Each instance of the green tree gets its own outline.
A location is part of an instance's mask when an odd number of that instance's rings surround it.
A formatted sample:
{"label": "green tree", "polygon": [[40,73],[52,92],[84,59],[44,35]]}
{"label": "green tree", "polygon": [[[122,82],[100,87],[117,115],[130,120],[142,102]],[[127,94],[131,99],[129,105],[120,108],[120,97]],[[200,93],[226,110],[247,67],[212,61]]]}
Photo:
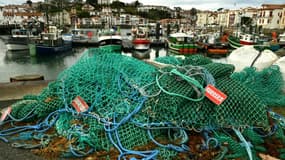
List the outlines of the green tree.
{"label": "green tree", "polygon": [[98,0],[86,0],[86,4],[87,3],[93,6],[97,6],[98,4]]}
{"label": "green tree", "polygon": [[168,18],[172,17],[171,16],[171,14],[169,12],[156,9],[151,9],[147,12],[138,12],[138,16],[139,15],[142,17],[154,20],[158,20]]}
{"label": "green tree", "polygon": [[125,7],[125,4],[122,2],[118,1],[114,1],[113,3],[112,1],[111,8],[117,9],[121,9]]}
{"label": "green tree", "polygon": [[89,12],[85,11],[81,11],[77,14],[78,18],[89,18],[90,16]]}
{"label": "green tree", "polygon": [[27,0],[26,3],[30,6],[32,6],[32,1],[31,0]]}
{"label": "green tree", "polygon": [[142,3],[141,3],[137,0],[134,2],[134,5],[136,8],[142,5]]}

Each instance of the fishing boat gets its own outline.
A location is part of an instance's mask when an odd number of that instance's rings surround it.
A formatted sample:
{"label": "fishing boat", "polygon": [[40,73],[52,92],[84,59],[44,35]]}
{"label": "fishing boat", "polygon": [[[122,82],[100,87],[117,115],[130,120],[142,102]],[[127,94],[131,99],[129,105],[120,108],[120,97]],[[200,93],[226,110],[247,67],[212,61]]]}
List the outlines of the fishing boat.
{"label": "fishing boat", "polygon": [[73,37],[72,38],[72,45],[75,46],[81,46],[79,47],[86,46],[98,46],[97,31],[97,30],[89,28],[74,28],[76,29],[72,29],[71,33]]}
{"label": "fishing boat", "polygon": [[233,48],[236,49],[243,46],[252,45],[256,48],[271,49],[269,50],[275,51],[279,49],[281,47],[277,43],[273,41],[265,40],[266,39],[262,38],[264,36],[262,35],[258,35],[246,33],[236,32],[234,32],[234,35],[230,35],[228,38],[229,45]]}
{"label": "fishing boat", "polygon": [[98,34],[98,40],[99,48],[110,51],[111,52],[121,52],[122,48],[122,37],[119,31],[116,30],[112,28],[110,29],[105,29],[101,30]]}
{"label": "fishing boat", "polygon": [[132,42],[133,44],[134,49],[137,50],[142,51],[149,50],[150,48],[150,43],[151,43],[149,38],[148,35],[148,29],[145,27],[137,27],[137,28],[133,30],[133,32],[134,38]]}
{"label": "fishing boat", "polygon": [[181,32],[177,32],[177,33],[170,34],[168,38],[167,39],[168,48],[174,52],[174,53],[179,54],[190,54],[197,53],[198,49],[198,45],[195,43],[194,36],[193,34],[185,33]]}
{"label": "fishing boat", "polygon": [[256,36],[252,34],[246,34],[239,32],[234,32],[234,35],[230,35],[228,38],[229,44],[232,48],[236,49],[243,46],[248,45],[252,45],[256,44],[257,40],[257,36]]}
{"label": "fishing boat", "polygon": [[207,40],[207,42],[203,45],[205,50],[206,56],[210,56],[214,55],[225,56],[229,53],[229,46],[227,40],[227,34],[225,34],[221,37],[217,37],[213,34],[209,34]]}
{"label": "fishing boat", "polygon": [[30,30],[26,29],[12,29],[11,31],[11,35],[5,43],[7,50],[12,51],[27,50],[29,49],[28,44],[30,40],[39,38],[37,30],[35,29]]}
{"label": "fishing boat", "polygon": [[281,33],[283,34],[279,34],[278,38],[278,42],[280,46],[281,47],[285,47],[285,32]]}
{"label": "fishing boat", "polygon": [[151,49],[147,49],[149,50],[135,50],[131,53],[132,57],[139,59],[149,59],[150,57],[150,55]]}
{"label": "fishing boat", "polygon": [[48,30],[49,31],[41,33],[41,40],[35,43],[30,43],[29,46],[30,51],[30,55],[34,56],[37,55],[48,55],[53,54],[70,51],[72,50],[72,45],[71,41],[64,41],[61,34],[62,30],[59,29],[55,26],[50,26],[49,25]]}

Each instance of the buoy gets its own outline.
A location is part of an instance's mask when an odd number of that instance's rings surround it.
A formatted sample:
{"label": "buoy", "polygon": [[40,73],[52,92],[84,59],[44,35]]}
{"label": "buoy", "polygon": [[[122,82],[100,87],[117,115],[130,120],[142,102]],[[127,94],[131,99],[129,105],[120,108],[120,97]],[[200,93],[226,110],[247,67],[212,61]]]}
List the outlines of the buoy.
{"label": "buoy", "polygon": [[244,46],[236,49],[232,51],[228,57],[227,56],[227,61],[229,64],[233,64],[235,67],[235,72],[243,71],[242,70],[246,67],[250,67],[252,64],[252,67],[255,67],[260,71],[265,68],[268,67],[274,63],[278,58],[278,57],[275,53],[270,50],[266,49],[261,52],[261,55],[259,55],[259,51],[255,49],[253,45],[248,45],[250,46]]}

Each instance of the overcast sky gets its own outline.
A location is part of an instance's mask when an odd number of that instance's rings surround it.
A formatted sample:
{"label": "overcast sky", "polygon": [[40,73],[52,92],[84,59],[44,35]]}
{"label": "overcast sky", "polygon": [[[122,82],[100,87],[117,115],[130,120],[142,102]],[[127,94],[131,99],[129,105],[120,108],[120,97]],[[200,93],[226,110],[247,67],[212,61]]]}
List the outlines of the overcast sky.
{"label": "overcast sky", "polygon": [[[139,0],[139,2],[144,4],[145,5],[162,5],[167,6],[171,8],[176,7],[180,7],[183,9],[189,9],[194,8],[204,10],[216,10],[219,8],[232,9],[236,9],[248,7],[259,7],[263,4],[285,4],[285,0]],[[26,2],[26,0],[0,0],[0,5],[15,4],[21,4]],[[128,3],[134,2],[136,0],[120,0],[121,2]],[[32,2],[42,1],[44,0],[32,0]]]}

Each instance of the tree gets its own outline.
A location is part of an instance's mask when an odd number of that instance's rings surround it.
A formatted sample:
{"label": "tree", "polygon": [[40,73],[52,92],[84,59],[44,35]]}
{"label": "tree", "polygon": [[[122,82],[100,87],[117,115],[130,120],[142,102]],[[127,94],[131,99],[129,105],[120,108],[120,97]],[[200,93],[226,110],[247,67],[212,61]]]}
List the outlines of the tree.
{"label": "tree", "polygon": [[86,0],[86,4],[87,3],[93,6],[97,6],[98,4],[98,0]]}
{"label": "tree", "polygon": [[113,3],[112,1],[111,8],[120,9],[124,8],[125,6],[126,5],[122,2],[118,1],[114,1]]}
{"label": "tree", "polygon": [[172,17],[171,16],[171,14],[166,11],[159,10],[155,9],[151,9],[147,12],[138,12],[138,16],[139,15],[142,17],[154,20],[158,20],[168,18]]}
{"label": "tree", "polygon": [[134,2],[134,6],[137,7],[141,6],[143,4],[141,3],[137,0]]}
{"label": "tree", "polygon": [[32,4],[32,1],[31,0],[27,0],[26,2],[31,8]]}

